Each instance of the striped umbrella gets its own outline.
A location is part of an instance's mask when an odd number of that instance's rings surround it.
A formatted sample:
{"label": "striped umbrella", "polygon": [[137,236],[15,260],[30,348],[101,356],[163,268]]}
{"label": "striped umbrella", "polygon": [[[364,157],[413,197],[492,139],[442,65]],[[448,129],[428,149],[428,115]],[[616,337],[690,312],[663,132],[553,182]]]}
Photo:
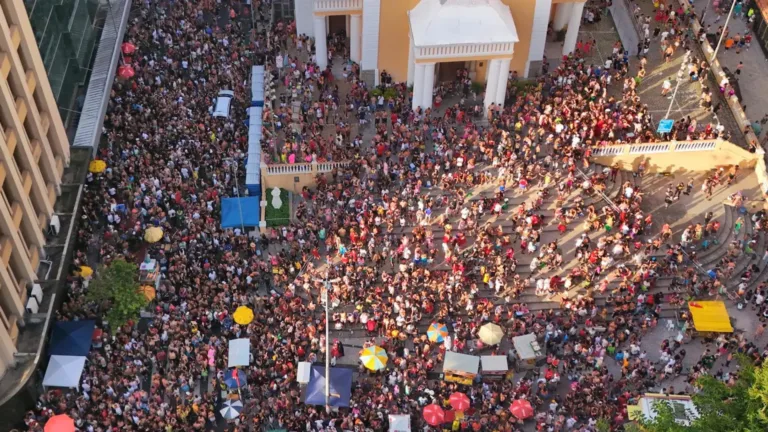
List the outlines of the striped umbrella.
{"label": "striped umbrella", "polygon": [[388,357],[386,352],[383,348],[376,346],[371,346],[363,349],[360,356],[360,360],[366,368],[372,371],[377,371],[385,368],[387,363]]}
{"label": "striped umbrella", "polygon": [[243,403],[239,400],[228,400],[224,402],[224,403],[220,412],[223,418],[227,420],[231,420],[237,418],[243,410]]}
{"label": "striped umbrella", "polygon": [[448,334],[448,330],[446,324],[436,323],[432,323],[429,327],[427,331],[427,335],[429,340],[433,342],[443,342],[445,338]]}

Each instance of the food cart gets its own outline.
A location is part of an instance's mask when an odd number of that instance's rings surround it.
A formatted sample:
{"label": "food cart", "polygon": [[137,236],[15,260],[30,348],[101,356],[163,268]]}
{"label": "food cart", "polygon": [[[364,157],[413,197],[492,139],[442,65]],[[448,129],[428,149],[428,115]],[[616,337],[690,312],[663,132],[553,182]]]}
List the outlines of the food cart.
{"label": "food cart", "polygon": [[139,280],[142,285],[149,285],[155,287],[155,289],[159,289],[162,277],[160,267],[156,259],[151,259],[148,254],[139,267]]}
{"label": "food cart", "polygon": [[489,355],[480,357],[482,372],[481,373],[483,380],[500,380],[505,378],[510,373],[506,356],[495,356]]}
{"label": "food cart", "polygon": [[480,360],[479,357],[447,351],[445,357],[443,368],[443,372],[445,381],[467,385],[471,385],[478,372]]}
{"label": "food cart", "polygon": [[513,346],[519,360],[518,363],[520,369],[528,370],[536,368],[540,362],[544,360],[546,355],[544,348],[539,345],[535,335],[530,333],[525,335],[519,336],[513,338]]}

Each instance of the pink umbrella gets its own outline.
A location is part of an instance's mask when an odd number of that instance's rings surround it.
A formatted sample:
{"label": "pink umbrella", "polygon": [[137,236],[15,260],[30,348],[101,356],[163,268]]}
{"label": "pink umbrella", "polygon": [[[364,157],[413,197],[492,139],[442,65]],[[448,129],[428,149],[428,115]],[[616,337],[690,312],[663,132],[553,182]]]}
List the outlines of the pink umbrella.
{"label": "pink umbrella", "polygon": [[135,74],[135,70],[129,65],[123,65],[118,68],[118,75],[119,77],[124,79],[128,79],[132,78]]}
{"label": "pink umbrella", "polygon": [[136,51],[136,46],[133,44],[129,42],[124,42],[121,47],[123,54],[127,55],[132,54]]}
{"label": "pink umbrella", "polygon": [[469,397],[465,394],[460,392],[455,392],[449,396],[449,401],[452,408],[457,411],[465,411],[470,405],[470,401]]}
{"label": "pink umbrella", "polygon": [[435,404],[431,404],[424,407],[423,412],[423,416],[427,423],[433,426],[439,425],[443,423],[445,419],[445,414],[441,407]]}

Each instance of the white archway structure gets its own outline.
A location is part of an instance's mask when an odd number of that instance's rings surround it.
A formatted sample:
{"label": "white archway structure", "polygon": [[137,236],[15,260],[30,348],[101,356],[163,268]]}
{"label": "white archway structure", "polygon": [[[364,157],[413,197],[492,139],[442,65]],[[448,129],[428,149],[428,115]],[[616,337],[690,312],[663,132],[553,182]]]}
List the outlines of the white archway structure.
{"label": "white archway structure", "polygon": [[418,107],[427,108],[432,106],[436,62],[488,60],[486,89],[484,101],[486,111],[491,104],[503,104],[505,96],[510,65],[514,50],[514,44],[519,41],[513,18],[508,7],[499,0],[421,0],[419,4],[409,12],[410,34],[410,48],[408,68],[408,83],[413,84],[414,94],[412,105],[414,109]]}

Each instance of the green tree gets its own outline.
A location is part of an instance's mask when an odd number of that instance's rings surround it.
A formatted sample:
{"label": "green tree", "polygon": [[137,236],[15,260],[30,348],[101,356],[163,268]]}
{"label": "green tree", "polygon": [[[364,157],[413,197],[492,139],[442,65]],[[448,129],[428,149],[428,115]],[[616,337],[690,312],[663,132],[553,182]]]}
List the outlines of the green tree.
{"label": "green tree", "polygon": [[115,260],[108,266],[101,266],[94,279],[89,285],[87,299],[99,303],[101,307],[107,309],[106,318],[113,327],[120,327],[129,320],[138,318],[140,310],[146,306],[148,302],[144,295],[139,291],[138,268],[135,264],[129,263],[124,260]]}
{"label": "green tree", "polygon": [[701,390],[692,397],[699,415],[688,428],[675,424],[675,413],[669,403],[655,403],[656,416],[652,420],[647,418],[639,422],[647,432],[671,432],[682,431],[705,432],[765,432],[768,428],[768,367],[756,367],[748,358],[741,356],[737,358],[740,365],[739,377],[733,385],[729,385],[710,376],[703,376],[697,380],[697,387]]}

